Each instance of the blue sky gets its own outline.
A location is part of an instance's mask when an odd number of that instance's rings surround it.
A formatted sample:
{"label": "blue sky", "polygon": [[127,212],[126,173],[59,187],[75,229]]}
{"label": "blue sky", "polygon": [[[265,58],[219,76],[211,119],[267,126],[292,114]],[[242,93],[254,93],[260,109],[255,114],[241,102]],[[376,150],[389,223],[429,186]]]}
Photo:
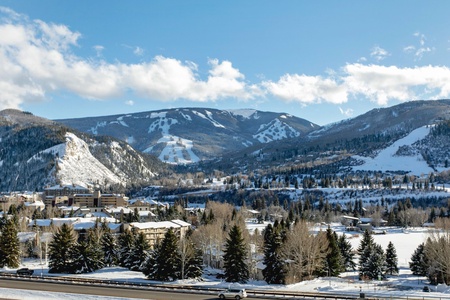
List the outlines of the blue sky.
{"label": "blue sky", "polygon": [[450,1],[166,1],[64,1],[0,0],[0,109],[17,108],[51,119],[117,114],[180,107],[208,107],[222,109],[252,108],[267,111],[286,112],[321,125],[356,116],[372,109],[419,99],[432,100],[450,97]]}

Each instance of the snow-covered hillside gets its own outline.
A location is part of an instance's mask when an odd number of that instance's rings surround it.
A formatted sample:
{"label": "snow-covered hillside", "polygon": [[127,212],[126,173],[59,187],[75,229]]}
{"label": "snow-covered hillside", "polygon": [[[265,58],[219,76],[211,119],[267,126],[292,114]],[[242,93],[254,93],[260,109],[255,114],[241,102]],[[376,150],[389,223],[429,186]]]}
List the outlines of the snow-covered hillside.
{"label": "snow-covered hillside", "polygon": [[412,174],[420,176],[424,174],[428,174],[434,170],[429,166],[420,153],[415,153],[407,156],[398,154],[400,147],[407,146],[411,146],[416,142],[424,138],[430,133],[430,126],[423,126],[412,131],[410,134],[403,138],[398,140],[388,147],[380,151],[374,158],[355,155],[353,158],[363,163],[353,167],[353,171],[363,170],[387,172],[390,171],[397,171],[402,170]]}
{"label": "snow-covered hillside", "polygon": [[157,156],[161,161],[172,164],[187,164],[221,157],[224,153],[239,151],[257,144],[265,144],[274,141],[280,141],[301,136],[320,127],[310,122],[288,114],[269,112],[263,112],[252,109],[234,110],[223,110],[199,108],[180,108],[121,115],[65,120],[59,121],[78,130],[98,135],[108,135],[128,142],[136,149]]}

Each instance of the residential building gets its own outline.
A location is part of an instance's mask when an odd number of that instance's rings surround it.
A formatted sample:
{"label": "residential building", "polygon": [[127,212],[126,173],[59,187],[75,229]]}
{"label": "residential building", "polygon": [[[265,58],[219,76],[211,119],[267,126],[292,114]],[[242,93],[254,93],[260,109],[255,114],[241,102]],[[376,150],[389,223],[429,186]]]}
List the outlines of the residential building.
{"label": "residential building", "polygon": [[184,238],[191,225],[188,223],[181,220],[171,220],[173,221],[150,222],[139,223],[137,222],[130,223],[128,229],[134,230],[138,233],[142,232],[145,236],[146,239],[152,247],[159,241],[163,239],[165,234],[171,227],[175,234],[180,239]]}

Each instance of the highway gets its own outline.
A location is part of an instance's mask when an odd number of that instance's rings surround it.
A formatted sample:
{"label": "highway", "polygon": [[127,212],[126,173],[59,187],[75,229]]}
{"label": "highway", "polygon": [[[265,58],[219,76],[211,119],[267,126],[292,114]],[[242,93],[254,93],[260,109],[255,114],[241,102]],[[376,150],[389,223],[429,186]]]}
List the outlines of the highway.
{"label": "highway", "polygon": [[32,281],[12,280],[0,279],[0,287],[4,288],[21,289],[68,293],[93,295],[104,296],[121,297],[133,299],[171,300],[206,300],[219,299],[215,294],[206,295],[206,294],[183,293],[170,291],[165,292],[161,291],[143,290],[100,286],[76,285],[64,283],[53,283]]}
{"label": "highway", "polygon": [[[80,294],[111,297],[120,297],[130,299],[174,300],[209,300],[218,299],[217,292],[213,291],[202,293],[189,290],[175,289],[168,288],[165,290],[161,288],[151,287],[126,286],[120,285],[106,285],[99,283],[90,282],[83,280],[85,284],[78,284],[69,281],[46,281],[28,278],[18,279],[20,278],[0,278],[0,288],[43,291],[63,293]],[[253,293],[249,290],[249,298],[258,300],[276,298],[281,296],[287,299],[291,298],[308,300],[306,299],[343,299],[352,300],[358,297],[352,296],[309,293],[302,293],[300,294],[287,292],[280,294],[268,291],[264,292],[260,291]]]}

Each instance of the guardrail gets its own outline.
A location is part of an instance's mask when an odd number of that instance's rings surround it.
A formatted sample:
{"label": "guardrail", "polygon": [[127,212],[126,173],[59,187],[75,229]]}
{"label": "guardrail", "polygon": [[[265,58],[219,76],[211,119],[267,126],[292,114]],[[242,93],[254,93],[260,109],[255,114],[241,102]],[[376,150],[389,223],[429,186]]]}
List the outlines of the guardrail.
{"label": "guardrail", "polygon": [[[167,283],[164,284],[152,283],[132,282],[124,280],[111,280],[73,277],[67,276],[18,275],[13,273],[4,272],[0,272],[0,276],[4,279],[19,280],[30,280],[51,283],[61,283],[75,285],[91,285],[115,288],[142,289],[162,290],[169,290],[173,292],[193,292],[205,294],[216,294],[224,288],[209,288],[198,286],[178,285]],[[358,295],[321,293],[266,290],[246,289],[249,298],[254,297],[270,299],[324,299],[347,300],[352,300],[361,299]],[[404,297],[395,297],[395,299],[418,300],[433,299],[422,297]],[[394,299],[391,297],[375,297],[367,295],[366,300],[371,300]]]}

